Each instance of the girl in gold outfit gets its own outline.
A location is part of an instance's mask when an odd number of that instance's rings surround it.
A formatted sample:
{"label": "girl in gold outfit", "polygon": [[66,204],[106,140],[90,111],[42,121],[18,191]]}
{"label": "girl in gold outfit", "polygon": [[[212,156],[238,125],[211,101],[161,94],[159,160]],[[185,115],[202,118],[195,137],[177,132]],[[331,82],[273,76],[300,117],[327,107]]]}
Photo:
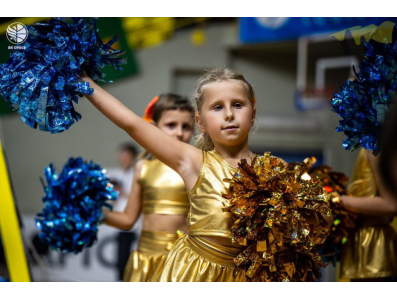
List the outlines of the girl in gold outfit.
{"label": "girl in gold outfit", "polygon": [[342,206],[349,211],[361,214],[357,222],[357,228],[350,236],[342,251],[341,260],[341,278],[348,278],[354,281],[386,281],[397,275],[397,234],[390,224],[394,216],[397,216],[397,203],[395,199],[384,186],[380,179],[379,168],[379,157],[375,157],[369,150],[361,149],[354,168],[348,190],[351,196],[341,196]]}
{"label": "girl in gold outfit", "polygon": [[255,155],[248,149],[248,135],[254,122],[256,112],[254,90],[243,76],[228,69],[216,69],[204,73],[199,82],[196,97],[198,110],[196,121],[203,135],[198,144],[199,149],[169,137],[154,126],[148,124],[88,78],[84,78],[94,89],[93,96],[85,95],[105,116],[125,131],[148,151],[177,172],[184,180],[190,203],[188,218],[189,233],[178,239],[149,280],[151,281],[246,281],[245,271],[235,266],[233,260],[244,247],[231,243],[231,214],[222,211],[224,199],[221,193],[226,193],[228,185],[222,179],[231,177],[241,159],[251,160]]}
{"label": "girl in gold outfit", "polygon": [[[146,153],[146,158],[137,162],[134,175],[132,189],[128,204],[124,212],[107,212],[104,222],[114,227],[127,230],[131,228],[143,211],[143,228],[137,251],[132,252],[124,271],[123,281],[140,282],[147,281],[160,261],[162,256],[167,253],[167,247],[177,239],[177,230],[187,232],[186,216],[189,210],[189,205],[183,181],[176,172],[155,158]],[[173,94],[163,94],[154,98],[146,110],[144,118],[169,136],[179,141],[188,143],[193,130],[194,109],[186,98]]]}

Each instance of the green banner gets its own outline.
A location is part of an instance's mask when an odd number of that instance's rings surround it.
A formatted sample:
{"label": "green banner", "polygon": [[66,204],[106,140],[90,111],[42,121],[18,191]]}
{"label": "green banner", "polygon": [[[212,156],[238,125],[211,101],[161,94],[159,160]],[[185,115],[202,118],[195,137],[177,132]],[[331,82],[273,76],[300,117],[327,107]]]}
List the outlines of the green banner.
{"label": "green banner", "polygon": [[116,50],[126,50],[126,54],[121,57],[127,58],[127,64],[122,65],[123,71],[118,75],[116,70],[110,66],[106,66],[103,70],[106,75],[105,80],[110,81],[115,81],[119,79],[124,78],[128,76],[138,74],[138,68],[137,63],[135,59],[133,49],[129,48],[126,36],[122,26],[121,18],[115,17],[103,17],[98,19],[97,26],[99,30],[98,33],[101,38],[105,43],[116,35],[120,35],[120,39],[114,44],[112,48]]}

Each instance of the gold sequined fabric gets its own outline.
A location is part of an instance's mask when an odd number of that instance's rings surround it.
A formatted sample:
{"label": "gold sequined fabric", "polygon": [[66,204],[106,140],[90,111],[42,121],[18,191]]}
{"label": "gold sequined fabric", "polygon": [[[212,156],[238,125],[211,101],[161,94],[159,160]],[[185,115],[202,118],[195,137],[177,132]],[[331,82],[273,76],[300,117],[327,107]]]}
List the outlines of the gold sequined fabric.
{"label": "gold sequined fabric", "polygon": [[164,255],[168,252],[167,248],[171,244],[175,242],[177,238],[177,234],[175,233],[148,231],[143,230],[142,232],[137,251],[132,252],[126,265],[123,276],[123,282],[146,282],[160,263]]}
{"label": "gold sequined fabric", "polygon": [[141,176],[139,181],[142,187],[143,205],[143,214],[162,214],[183,215],[187,215],[189,208],[189,203],[184,182],[180,176],[173,170],[158,160],[156,159],[151,159],[145,161],[141,171]]}
{"label": "gold sequined fabric", "polygon": [[154,282],[245,282],[246,278],[245,271],[235,266],[233,260],[242,250],[242,248],[217,244],[205,238],[198,236],[193,236],[185,235],[176,241],[167,255],[160,263],[149,281]]}
{"label": "gold sequined fabric", "polygon": [[[341,278],[359,279],[362,278],[377,278],[397,276],[397,234],[390,225],[390,218],[383,216],[370,216],[364,215],[359,217],[357,224],[357,229],[349,235],[347,243],[343,246],[341,257]],[[365,156],[365,151],[363,148],[360,152],[356,162],[348,189],[349,193],[358,197],[375,197],[378,193],[377,188],[372,170],[369,162]]]}

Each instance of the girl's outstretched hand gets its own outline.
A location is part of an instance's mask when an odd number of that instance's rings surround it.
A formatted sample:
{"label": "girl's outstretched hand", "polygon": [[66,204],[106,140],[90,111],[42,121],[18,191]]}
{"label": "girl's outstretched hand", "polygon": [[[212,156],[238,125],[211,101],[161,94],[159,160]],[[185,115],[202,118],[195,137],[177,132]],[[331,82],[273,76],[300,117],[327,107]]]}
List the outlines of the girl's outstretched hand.
{"label": "girl's outstretched hand", "polygon": [[82,71],[79,76],[83,81],[88,82],[93,81],[86,73],[85,71]]}

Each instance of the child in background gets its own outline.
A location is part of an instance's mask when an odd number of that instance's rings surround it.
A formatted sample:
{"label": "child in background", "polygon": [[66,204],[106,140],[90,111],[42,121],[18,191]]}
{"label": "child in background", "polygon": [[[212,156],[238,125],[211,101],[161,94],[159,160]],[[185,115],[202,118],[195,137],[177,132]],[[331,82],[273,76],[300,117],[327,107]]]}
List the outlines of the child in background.
{"label": "child in background", "polygon": [[[137,162],[133,179],[132,190],[126,207],[123,212],[106,212],[104,223],[114,227],[126,230],[130,229],[143,211],[143,227],[137,251],[132,251],[124,271],[123,281],[140,282],[147,281],[160,261],[162,256],[167,253],[167,248],[177,240],[177,231],[187,232],[186,216],[189,210],[189,205],[183,181],[176,172],[146,152],[141,160]],[[176,94],[162,94],[153,99],[146,110],[144,119],[172,138],[182,142],[189,143],[194,125],[194,109],[188,100]]]}
{"label": "child in background", "polygon": [[361,214],[357,221],[357,228],[349,237],[341,253],[341,270],[340,274],[341,278],[348,278],[354,281],[391,281],[392,277],[397,275],[397,234],[390,224],[397,213],[397,206],[395,197],[383,184],[380,178],[379,167],[379,156],[375,157],[369,150],[361,149],[356,162],[348,189],[349,193],[353,196],[342,196],[341,199],[342,206],[349,211]]}
{"label": "child in background", "polygon": [[[131,193],[131,189],[135,168],[135,164],[137,160],[138,154],[137,148],[134,144],[125,142],[119,145],[117,152],[117,158],[119,167],[115,168],[107,168],[107,174],[115,190],[119,191],[119,196],[117,200],[113,205],[113,211],[124,211],[128,201],[129,194]],[[118,245],[117,256],[118,280],[122,280],[123,278],[124,270],[131,252],[131,248],[134,251],[137,247],[138,240],[140,236],[142,227],[142,218],[139,218],[130,231],[122,231],[118,233],[117,240]]]}

